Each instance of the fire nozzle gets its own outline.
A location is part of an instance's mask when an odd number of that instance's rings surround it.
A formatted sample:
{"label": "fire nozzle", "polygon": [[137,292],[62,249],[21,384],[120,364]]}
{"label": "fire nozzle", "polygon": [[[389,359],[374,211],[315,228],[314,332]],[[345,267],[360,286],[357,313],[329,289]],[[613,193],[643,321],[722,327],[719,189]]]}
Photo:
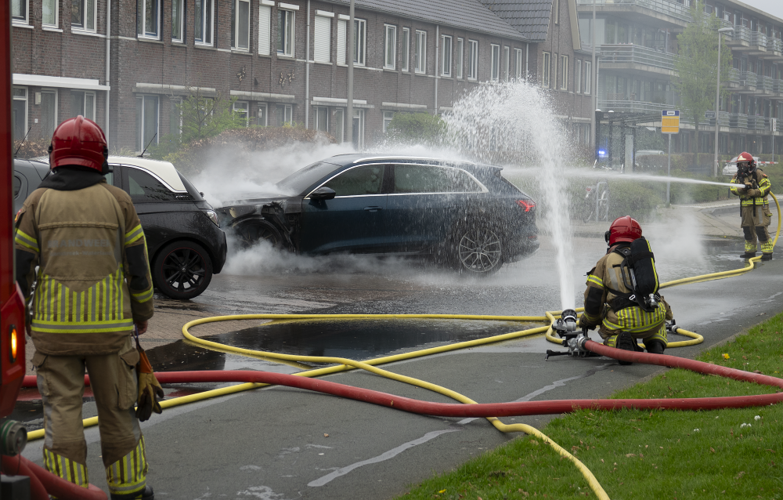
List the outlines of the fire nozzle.
{"label": "fire nozzle", "polygon": [[577,332],[577,314],[575,310],[571,309],[562,311],[560,318],[555,321],[552,326],[553,329],[563,341],[563,345],[568,348],[568,352],[561,352],[547,351],[547,357],[554,355],[568,355],[578,357],[587,357],[593,354],[584,347],[585,342],[589,340],[586,327]]}
{"label": "fire nozzle", "polygon": [[561,338],[567,339],[567,338],[576,336],[577,318],[577,314],[575,310],[571,309],[567,309],[561,312],[561,317],[554,323],[553,328]]}

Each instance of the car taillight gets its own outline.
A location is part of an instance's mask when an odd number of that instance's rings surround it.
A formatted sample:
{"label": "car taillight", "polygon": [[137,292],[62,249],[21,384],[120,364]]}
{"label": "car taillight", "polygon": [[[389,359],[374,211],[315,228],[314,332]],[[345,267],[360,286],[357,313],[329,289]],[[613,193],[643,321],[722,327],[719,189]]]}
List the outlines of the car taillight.
{"label": "car taillight", "polygon": [[517,203],[520,207],[525,209],[525,212],[528,212],[535,208],[536,204],[533,200],[525,199],[520,199],[522,200],[517,200]]}

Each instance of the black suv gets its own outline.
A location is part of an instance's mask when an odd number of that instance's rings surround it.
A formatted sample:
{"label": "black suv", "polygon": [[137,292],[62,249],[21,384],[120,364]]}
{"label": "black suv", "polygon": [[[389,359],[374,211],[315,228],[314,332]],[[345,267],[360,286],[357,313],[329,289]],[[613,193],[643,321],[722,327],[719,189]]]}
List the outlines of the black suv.
{"label": "black suv", "polygon": [[535,215],[535,202],[503,177],[500,167],[428,158],[348,154],[336,156],[307,166],[277,183],[277,193],[257,194],[240,201],[226,203],[218,211],[223,226],[236,232],[240,241],[249,246],[260,240],[303,254],[324,254],[338,252],[428,255],[454,266],[461,272],[480,275],[495,272],[506,262],[515,261],[539,248]]}
{"label": "black suv", "polygon": [[[110,157],[108,161],[113,171],[106,175],[107,182],[121,188],[130,194],[145,233],[154,284],[161,293],[173,299],[189,299],[197,296],[207,289],[213,275],[220,272],[225,262],[227,247],[225,234],[220,228],[216,214],[200,193],[171,163],[134,157]],[[13,182],[15,210],[19,209],[28,195],[35,189],[49,172],[49,165],[44,161],[18,160],[14,161],[14,175]]]}

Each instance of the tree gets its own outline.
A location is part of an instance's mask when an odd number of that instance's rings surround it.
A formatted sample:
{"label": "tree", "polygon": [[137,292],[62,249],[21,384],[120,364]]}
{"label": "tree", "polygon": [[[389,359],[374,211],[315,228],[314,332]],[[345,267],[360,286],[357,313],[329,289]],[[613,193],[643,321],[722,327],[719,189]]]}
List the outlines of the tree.
{"label": "tree", "polygon": [[[732,57],[731,52],[722,36],[719,38],[718,29],[722,28],[721,21],[715,16],[705,12],[703,1],[699,0],[691,8],[692,21],[677,38],[679,46],[679,55],[675,60],[675,66],[678,76],[673,78],[673,82],[681,97],[681,104],[685,115],[693,120],[695,124],[696,146],[696,163],[699,163],[699,125],[706,111],[714,108],[715,102],[718,68],[720,68],[722,83],[728,80]],[[718,41],[722,42],[720,66],[718,62]],[[720,113],[716,109],[716,120]],[[729,94],[726,89],[723,94]]]}

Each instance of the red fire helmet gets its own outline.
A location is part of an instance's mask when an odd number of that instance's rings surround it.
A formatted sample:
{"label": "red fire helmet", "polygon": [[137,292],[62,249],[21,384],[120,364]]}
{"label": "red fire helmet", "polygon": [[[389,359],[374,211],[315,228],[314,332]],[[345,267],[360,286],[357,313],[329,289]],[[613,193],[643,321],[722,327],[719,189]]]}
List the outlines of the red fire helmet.
{"label": "red fire helmet", "polygon": [[748,153],[746,152],[742,152],[737,158],[737,164],[744,162],[748,163],[748,166],[752,169],[756,167],[756,163],[752,156]]}
{"label": "red fire helmet", "polygon": [[619,242],[632,242],[642,236],[642,231],[641,227],[637,221],[629,216],[622,216],[613,221],[605,237],[610,246],[611,246]]}
{"label": "red fire helmet", "polygon": [[50,156],[50,168],[54,169],[63,166],[85,166],[101,172],[108,156],[107,142],[104,133],[96,123],[79,115],[80,116],[63,121],[54,132],[49,150]]}

